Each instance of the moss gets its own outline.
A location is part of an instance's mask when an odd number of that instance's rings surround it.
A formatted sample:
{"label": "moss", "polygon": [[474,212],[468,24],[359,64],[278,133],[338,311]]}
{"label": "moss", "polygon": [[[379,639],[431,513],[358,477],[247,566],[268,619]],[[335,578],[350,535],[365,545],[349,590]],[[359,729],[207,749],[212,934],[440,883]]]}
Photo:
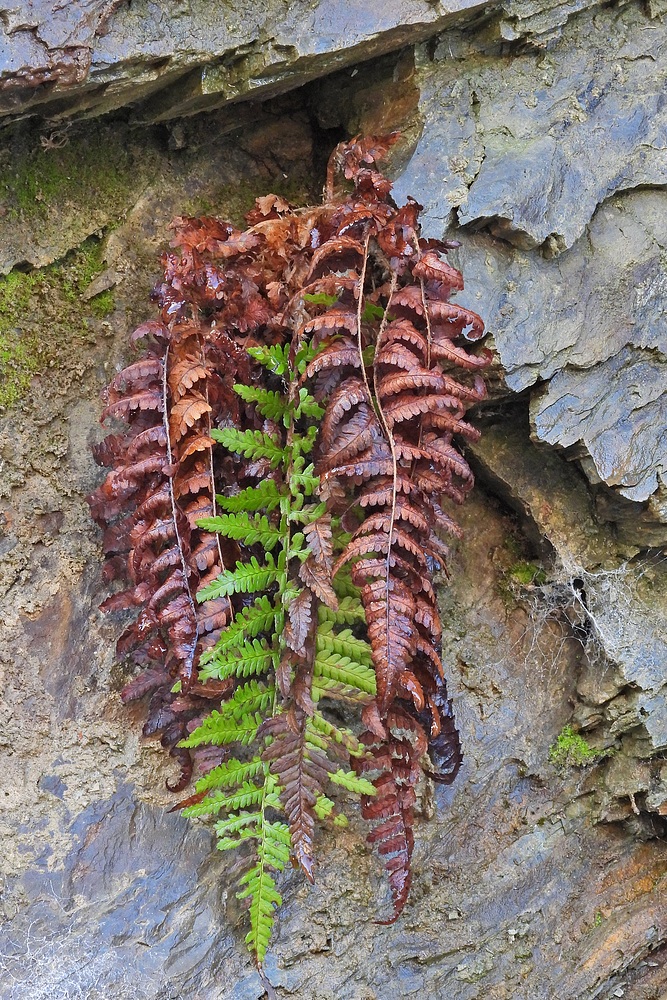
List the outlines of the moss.
{"label": "moss", "polygon": [[94,316],[101,319],[110,315],[115,310],[115,298],[110,289],[99,294],[90,300],[90,308]]}
{"label": "moss", "polygon": [[63,295],[70,302],[76,302],[94,278],[102,271],[104,263],[104,246],[101,240],[92,237],[84,241],[78,249],[67,256],[47,270],[61,278]]}
{"label": "moss", "polygon": [[590,746],[570,725],[565,725],[555,742],[549,749],[549,761],[559,768],[574,766],[582,767],[593,763],[609,754],[610,750],[600,750]]}
{"label": "moss", "polygon": [[533,563],[525,561],[520,561],[515,563],[509,568],[508,573],[512,580],[522,586],[534,585],[538,586],[542,585],[546,582],[547,576],[544,570]]}
{"label": "moss", "polygon": [[0,406],[8,406],[16,402],[26,390],[34,374],[40,369],[40,353],[38,339],[35,335],[21,328],[22,317],[26,314],[36,283],[35,275],[15,271],[4,277],[0,277]]}
{"label": "moss", "polygon": [[45,369],[67,361],[73,341],[90,336],[90,321],[108,316],[115,309],[113,292],[105,291],[86,302],[81,295],[104,266],[104,245],[99,239],[89,238],[78,248],[48,267],[30,272],[14,271],[0,279],[0,406],[7,407],[17,403],[27,392],[31,379]]}
{"label": "moss", "polygon": [[137,179],[132,157],[126,144],[107,129],[98,136],[75,136],[60,148],[45,149],[36,142],[26,155],[13,160],[0,173],[0,198],[13,218],[19,216],[47,220],[67,203],[88,204],[95,209],[116,212],[122,211],[128,195],[135,187]]}

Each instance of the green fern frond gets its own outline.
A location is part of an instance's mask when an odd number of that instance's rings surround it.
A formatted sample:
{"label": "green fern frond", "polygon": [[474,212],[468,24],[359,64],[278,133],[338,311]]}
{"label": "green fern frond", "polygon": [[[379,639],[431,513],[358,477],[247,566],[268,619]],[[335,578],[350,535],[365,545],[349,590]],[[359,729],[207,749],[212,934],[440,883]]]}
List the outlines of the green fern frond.
{"label": "green fern frond", "polygon": [[279,570],[270,553],[266,553],[266,564],[261,566],[253,555],[248,563],[237,562],[235,570],[225,570],[217,579],[197,593],[197,600],[201,602],[227,596],[238,593],[251,593],[265,590],[277,581]]}
{"label": "green fern frond", "polygon": [[303,495],[310,496],[315,494],[319,486],[320,480],[314,473],[314,466],[312,463],[306,466],[303,458],[297,458],[292,464],[292,468],[289,480],[289,488],[291,493],[295,496]]}
{"label": "green fern frond", "polygon": [[329,751],[332,744],[343,746],[353,756],[357,757],[366,753],[365,747],[349,729],[342,727],[337,727],[316,710],[313,715],[306,723],[306,736],[309,743],[325,751]]}
{"label": "green fern frond", "polygon": [[259,727],[264,720],[267,710],[273,703],[275,691],[273,685],[265,686],[253,680],[238,687],[229,701],[223,702],[219,711],[213,710],[190,736],[180,742],[179,746],[191,748],[203,745],[224,745],[236,742],[246,745],[250,744],[255,738]]}
{"label": "green fern frond", "polygon": [[331,622],[335,624],[356,624],[365,622],[365,612],[362,604],[358,597],[354,596],[348,596],[339,598],[338,609],[334,611],[327,606],[323,604],[318,607],[318,619],[320,623]]}
{"label": "green fern frond", "polygon": [[267,478],[259,482],[256,486],[247,488],[232,496],[216,495],[217,506],[223,510],[233,513],[242,511],[254,512],[263,508],[270,512],[280,504],[281,495],[274,480]]}
{"label": "green fern frond", "polygon": [[244,643],[241,647],[229,649],[218,655],[200,669],[200,676],[202,680],[214,679],[223,680],[233,677],[239,678],[265,674],[275,663],[276,653],[264,642],[256,639]]}
{"label": "green fern frond", "polygon": [[293,523],[297,523],[307,525],[316,520],[326,512],[326,504],[322,503],[315,505],[311,504],[304,506],[304,497],[301,495],[294,500],[290,514],[288,519]]}
{"label": "green fern frond", "polygon": [[197,526],[207,531],[219,533],[225,537],[237,540],[241,540],[247,545],[259,543],[267,550],[272,550],[281,539],[282,534],[278,527],[270,523],[265,515],[252,517],[247,513],[243,511],[236,513],[228,513],[212,517],[202,518],[197,521]]}
{"label": "green fern frond", "polygon": [[316,648],[318,652],[325,653],[334,652],[351,658],[359,663],[370,667],[372,663],[372,651],[368,642],[355,636],[349,628],[338,632],[334,631],[334,622],[323,621],[317,631]]}
{"label": "green fern frond", "polygon": [[295,360],[295,370],[299,375],[303,375],[309,363],[315,358],[321,347],[315,348],[308,342],[302,342],[296,353]]}
{"label": "green fern frond", "polygon": [[370,302],[366,302],[362,316],[363,322],[369,323],[376,319],[383,319],[385,311],[382,307]]}
{"label": "green fern frond", "polygon": [[292,441],[292,458],[296,459],[303,455],[309,455],[313,450],[317,439],[318,429],[317,425],[311,425],[304,434],[299,435]]}
{"label": "green fern frond", "polygon": [[304,301],[318,305],[324,305],[328,307],[332,306],[338,300],[338,296],[333,295],[329,295],[325,293],[305,293],[303,296]]}
{"label": "green fern frond", "polygon": [[[263,810],[252,812],[243,812],[239,814],[230,814],[226,819],[217,821],[213,827],[219,839],[217,845],[218,850],[225,850],[232,849],[247,841],[260,839],[263,819]],[[265,808],[280,809],[280,802],[277,792],[270,792],[265,795],[264,802]],[[235,838],[231,838],[230,834],[236,834]]]}
{"label": "green fern frond", "polygon": [[275,375],[284,375],[288,368],[288,360],[290,345],[254,346],[247,349],[249,355],[261,365],[266,368]]}
{"label": "green fern frond", "polygon": [[[249,353],[272,373],[283,377],[286,391],[236,385],[237,394],[277,428],[271,434],[257,430],[220,429],[211,433],[227,450],[251,460],[268,459],[276,474],[230,497],[218,496],[216,515],[200,519],[197,526],[247,546],[260,545],[264,554],[227,569],[198,593],[198,601],[257,593],[252,605],[238,609],[214,645],[199,660],[199,679],[241,680],[230,698],[209,714],[181,746],[231,745],[251,747],[246,761],[242,751],[201,778],[196,787],[201,800],[183,809],[188,817],[216,816],[215,828],[220,851],[251,844],[254,850],[239,884],[238,898],[249,898],[250,930],[246,939],[259,964],[264,958],[280,896],[274,879],[284,868],[293,849],[296,859],[312,858],[312,827],[315,818],[328,819],[340,827],[348,822],[323,790],[327,780],[355,794],[373,795],[373,786],[340,763],[367,752],[353,732],[329,722],[316,707],[310,718],[299,708],[302,739],[298,761],[283,770],[275,766],[280,757],[282,739],[289,745],[294,733],[283,716],[284,676],[279,690],[274,677],[285,656],[291,678],[296,675],[284,634],[287,614],[304,591],[296,567],[312,555],[305,528],[327,511],[317,496],[320,481],[308,457],[313,450],[324,410],[298,379],[317,352],[305,344],[250,348]],[[342,595],[338,613],[322,608],[312,592],[292,612],[302,636],[308,631],[308,645],[314,660],[309,695],[316,706],[321,698],[363,706],[376,693],[370,646],[348,627],[364,621],[363,609],[347,569],[334,585]],[[317,608],[317,628],[311,640],[312,609]]]}
{"label": "green fern frond", "polygon": [[333,652],[324,652],[316,657],[314,667],[314,677],[320,676],[335,681],[354,686],[366,693],[374,696],[376,692],[376,680],[374,670],[366,664],[360,663],[348,656]]}
{"label": "green fern frond", "polygon": [[254,828],[251,824],[256,823],[258,814],[244,814],[240,816],[229,817],[227,821],[223,824],[217,823],[214,828],[217,832],[219,825],[229,829],[231,833],[235,833],[237,836],[224,836],[220,832],[217,844],[217,849],[222,851],[235,849],[243,844],[255,839],[255,832]]}
{"label": "green fern frond", "polygon": [[322,793],[317,795],[314,807],[315,816],[322,821],[332,820],[334,826],[339,827],[344,827],[348,826],[348,818],[343,814],[332,800]]}
{"label": "green fern frond", "polygon": [[255,739],[257,731],[263,720],[261,714],[257,712],[252,715],[245,715],[238,719],[228,719],[220,716],[219,712],[213,711],[205,718],[199,728],[188,737],[180,742],[178,746],[193,748],[202,745],[225,745],[237,742],[243,745],[249,745]]}
{"label": "green fern frond", "polygon": [[255,599],[254,604],[243,609],[235,615],[233,622],[223,631],[215,646],[202,654],[200,661],[200,668],[216,660],[222,653],[241,645],[246,637],[253,638],[264,632],[282,631],[284,620],[284,614],[282,610],[277,608],[265,594]]}
{"label": "green fern frond", "polygon": [[242,384],[234,384],[233,389],[244,401],[255,403],[260,413],[267,418],[275,422],[282,420],[286,413],[286,404],[284,396],[280,393],[254,386],[249,386]]}
{"label": "green fern frond", "polygon": [[232,697],[227,701],[222,703],[220,712],[230,718],[240,718],[248,712],[259,712],[266,715],[268,711],[273,708],[275,689],[273,684],[266,684],[253,679],[236,688]]}
{"label": "green fern frond", "polygon": [[241,431],[233,427],[211,430],[211,437],[220,443],[230,451],[240,454],[249,459],[256,459],[265,458],[269,460],[271,467],[275,468],[286,460],[285,450],[276,439],[269,434],[256,430],[249,430]]}
{"label": "green fern frond", "polygon": [[[184,808],[183,815],[191,817],[216,814],[223,810],[233,810],[247,809],[262,802],[264,795],[264,789],[246,781],[235,791],[229,794],[225,794],[221,791],[214,791],[200,802]],[[336,777],[332,775],[332,781]]]}
{"label": "green fern frond", "polygon": [[[359,598],[359,590],[352,581],[351,576],[351,566],[348,564],[341,568],[333,579],[333,588],[339,600],[348,597]],[[339,536],[335,536],[335,541],[339,541]],[[336,544],[333,549],[336,550]]]}
{"label": "green fern frond", "polygon": [[270,822],[264,819],[262,826],[262,836],[257,842],[258,862],[238,881],[242,887],[236,896],[240,899],[250,897],[250,930],[246,937],[246,942],[256,956],[259,965],[263,962],[273,926],[275,909],[281,905],[282,899],[277,890],[273,873],[283,871],[289,859],[291,844],[289,830],[286,824],[278,822]]}
{"label": "green fern frond", "polygon": [[294,415],[297,420],[303,416],[319,420],[324,416],[325,409],[320,406],[312,395],[304,388],[299,389],[299,400],[296,407]]}
{"label": "green fern frond", "polygon": [[319,793],[316,797],[314,809],[316,816],[321,820],[327,820],[335,810],[335,803],[323,793]]}
{"label": "green fern frond", "polygon": [[196,782],[196,792],[200,793],[216,788],[229,788],[254,778],[264,770],[264,764],[258,757],[248,761],[242,761],[235,758],[231,758],[211,770]]}
{"label": "green fern frond", "polygon": [[368,693],[362,692],[357,685],[346,684],[339,681],[335,681],[318,675],[313,677],[311,695],[315,704],[324,698],[359,706],[371,702],[372,696]]}
{"label": "green fern frond", "polygon": [[375,786],[367,779],[358,776],[352,771],[340,769],[330,775],[331,781],[349,791],[359,795],[372,795],[376,794]]}

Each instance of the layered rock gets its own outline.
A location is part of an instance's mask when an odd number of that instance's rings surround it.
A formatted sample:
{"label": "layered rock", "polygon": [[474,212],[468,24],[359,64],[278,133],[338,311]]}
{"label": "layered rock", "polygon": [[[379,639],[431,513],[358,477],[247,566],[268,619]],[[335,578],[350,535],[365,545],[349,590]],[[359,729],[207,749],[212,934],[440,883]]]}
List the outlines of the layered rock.
{"label": "layered rock", "polygon": [[[447,226],[482,232],[464,242],[461,255],[469,303],[484,315],[497,347],[509,388],[516,392],[538,384],[531,407],[536,438],[565,449],[576,446],[586,474],[640,503],[653,498],[649,518],[664,523],[665,392],[667,388],[667,272],[666,239],[667,118],[662,99],[667,72],[659,55],[667,45],[667,25],[633,5],[585,14],[569,23],[549,50],[504,57],[488,25],[475,32],[448,32],[434,49],[418,48],[415,83],[421,94],[417,113],[424,124],[416,148],[397,185],[399,198],[414,190],[425,205],[430,232],[440,235]],[[655,545],[667,541],[667,528],[653,535]]]}

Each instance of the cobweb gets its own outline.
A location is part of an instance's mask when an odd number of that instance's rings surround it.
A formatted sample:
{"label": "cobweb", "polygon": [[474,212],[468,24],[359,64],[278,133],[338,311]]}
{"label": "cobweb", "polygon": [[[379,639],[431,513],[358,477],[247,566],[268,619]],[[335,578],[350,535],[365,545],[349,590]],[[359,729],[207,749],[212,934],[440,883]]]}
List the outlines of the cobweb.
{"label": "cobweb", "polygon": [[614,662],[623,651],[652,640],[660,647],[667,636],[661,637],[656,626],[656,608],[651,606],[642,594],[642,585],[653,574],[667,570],[667,556],[660,552],[638,560],[627,560],[614,569],[590,571],[576,565],[556,565],[544,583],[521,588],[520,597],[528,617],[524,632],[511,649],[511,656],[523,655],[541,674],[548,675],[555,667],[568,644],[578,641],[590,666],[605,672],[614,668]]}

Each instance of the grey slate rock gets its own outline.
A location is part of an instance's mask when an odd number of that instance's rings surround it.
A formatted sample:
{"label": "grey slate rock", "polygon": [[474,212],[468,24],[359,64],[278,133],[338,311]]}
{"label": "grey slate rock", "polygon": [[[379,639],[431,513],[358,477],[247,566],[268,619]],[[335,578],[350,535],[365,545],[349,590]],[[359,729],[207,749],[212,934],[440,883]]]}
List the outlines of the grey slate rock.
{"label": "grey slate rock", "polygon": [[390,0],[380,5],[340,0],[256,3],[240,0],[232,5],[221,0],[184,0],[166,5],[148,0],[136,0],[129,6],[120,0],[73,0],[65,5],[52,0],[37,0],[8,9],[0,27],[0,50],[4,55],[0,81],[0,113],[14,116],[35,112],[48,115],[101,114],[165,91],[154,111],[154,120],[188,114],[252,96],[266,98],[334,70],[426,38],[450,25],[454,16],[486,5],[484,0]]}
{"label": "grey slate rock", "polygon": [[[424,124],[414,155],[394,186],[398,200],[413,192],[424,205],[427,234],[440,237],[446,228],[464,243],[457,256],[467,283],[460,300],[484,316],[506,374],[506,385],[516,393],[537,385],[532,410],[536,437],[559,447],[573,447],[591,481],[603,482],[633,501],[647,501],[663,484],[667,335],[667,196],[662,186],[667,178],[667,113],[663,98],[667,69],[660,54],[667,50],[667,24],[634,6],[584,13],[567,24],[560,38],[546,51],[528,51],[503,60],[488,26],[442,36],[433,56],[425,46],[417,49],[416,80],[421,92],[419,112]],[[665,524],[664,504],[653,501],[650,519]],[[604,387],[604,396],[613,392],[614,405],[589,407]],[[661,544],[667,537],[667,529],[638,536]]]}
{"label": "grey slate rock", "polygon": [[[580,237],[598,205],[618,191],[643,185],[662,185],[667,175],[667,107],[664,102],[667,68],[663,56],[667,42],[667,26],[662,19],[652,20],[636,5],[597,12],[589,11],[568,23],[558,41],[545,52],[533,50],[504,59],[493,34],[483,29],[476,35],[452,32],[443,35],[431,59],[431,49],[421,48],[418,56],[424,130],[415,157],[397,187],[401,196],[411,187],[418,191],[434,226],[455,208],[460,225],[485,223],[491,231],[527,250],[548,241],[550,252],[562,252]],[[423,169],[427,158],[443,165],[433,172]]]}
{"label": "grey slate rock", "polygon": [[621,494],[631,500],[645,501],[661,486],[667,486],[667,356],[626,346],[615,356],[590,370],[566,368],[552,378],[544,392],[533,399],[533,417],[536,433],[541,440],[566,446],[582,442],[593,460],[597,472],[606,483],[618,487]]}
{"label": "grey slate rock", "polygon": [[[609,703],[623,690],[632,691],[623,723],[613,718],[615,734],[641,727],[651,754],[661,753],[667,742],[667,681],[664,665],[667,661],[667,563],[660,559],[624,559],[622,547],[597,516],[590,492],[576,469],[560,455],[529,440],[528,427],[521,427],[515,418],[484,426],[481,440],[469,446],[485,482],[518,513],[535,546],[546,540],[556,554],[557,567],[553,582],[545,584],[542,601],[571,608],[570,614],[585,627],[589,663],[585,689],[604,690],[602,699],[592,698],[595,705]],[[605,399],[604,388],[599,385],[596,400]]]}
{"label": "grey slate rock", "polygon": [[[485,317],[506,373],[506,384],[515,392],[536,385],[531,411],[537,439],[561,447],[577,446],[588,458],[583,468],[594,482],[604,482],[635,502],[649,499],[665,480],[665,445],[667,377],[667,193],[659,190],[630,191],[602,205],[573,249],[551,260],[508,247],[505,243],[479,234],[466,239],[458,254],[467,285],[461,299]],[[652,515],[665,522],[664,511],[656,506]]]}

